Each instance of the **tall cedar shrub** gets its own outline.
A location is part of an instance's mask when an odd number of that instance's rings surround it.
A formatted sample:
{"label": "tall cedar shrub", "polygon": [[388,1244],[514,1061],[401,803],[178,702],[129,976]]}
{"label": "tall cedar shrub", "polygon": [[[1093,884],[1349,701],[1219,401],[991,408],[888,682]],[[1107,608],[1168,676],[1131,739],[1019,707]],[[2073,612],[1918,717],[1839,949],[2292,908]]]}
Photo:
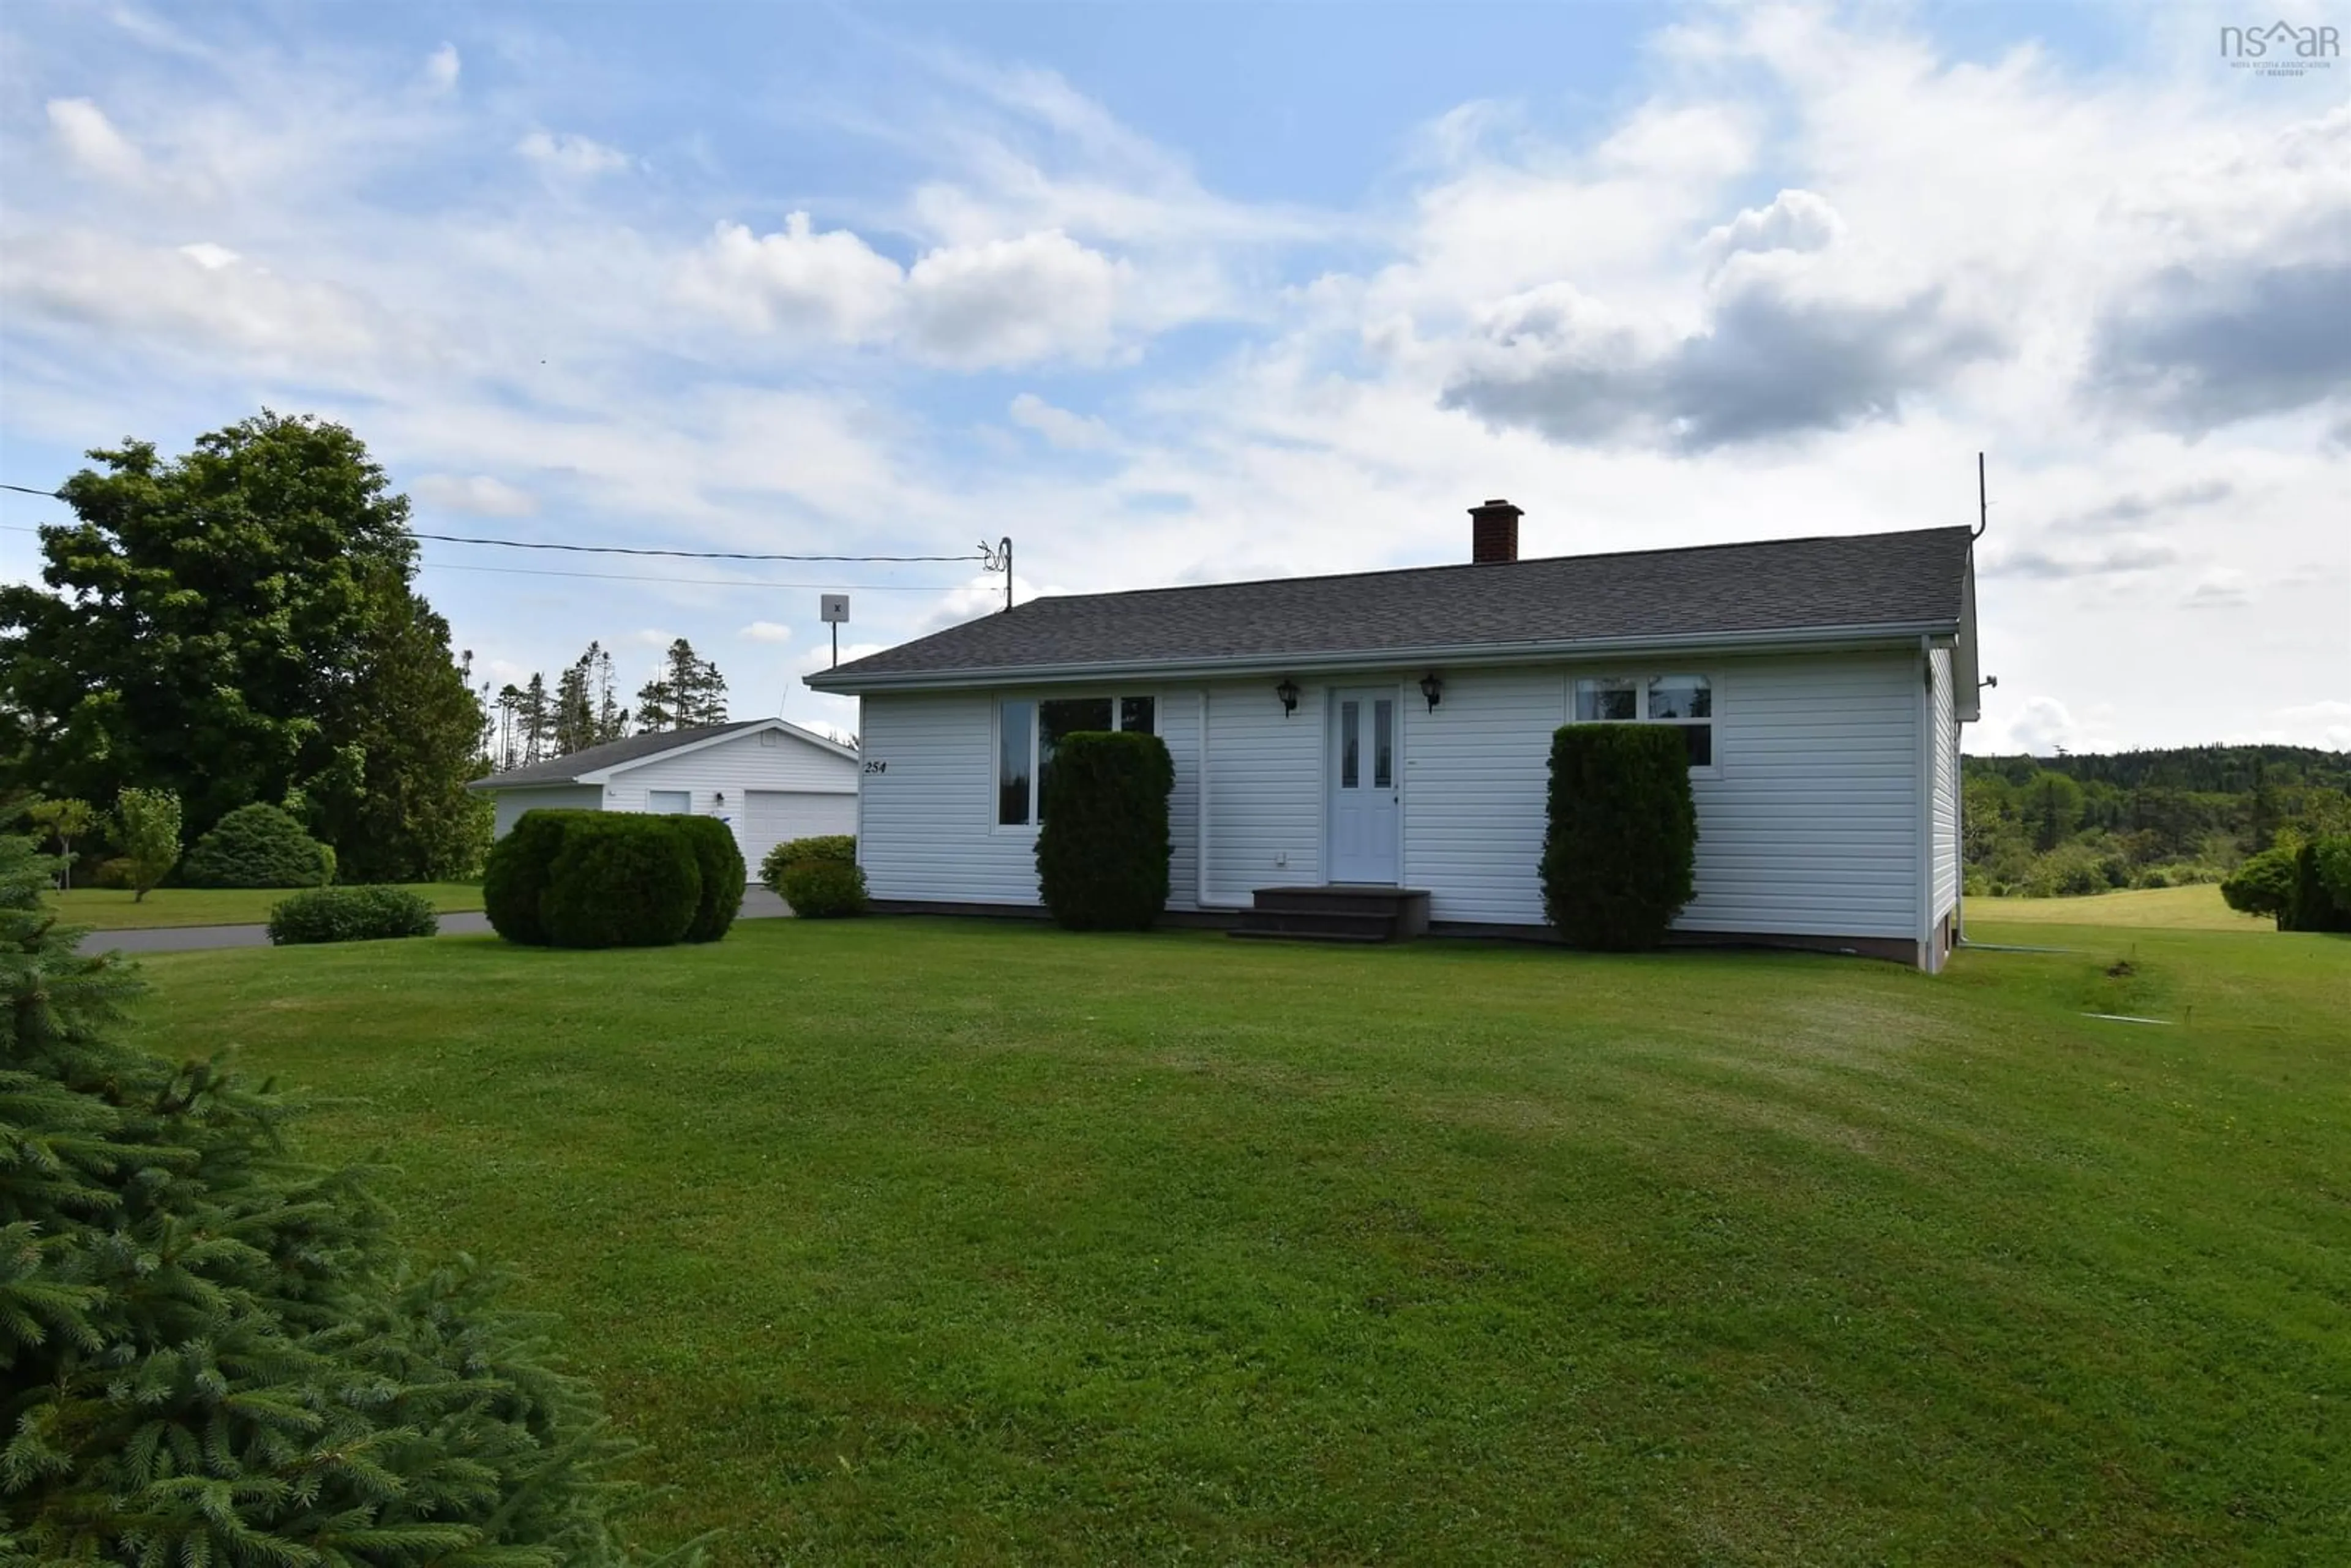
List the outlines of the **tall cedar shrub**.
{"label": "tall cedar shrub", "polygon": [[1157,737],[1132,732],[1077,732],[1060,740],[1046,779],[1036,857],[1043,899],[1058,923],[1070,929],[1148,929],[1164,909],[1169,894],[1170,841],[1168,807],[1175,775],[1167,748]]}
{"label": "tall cedar shrub", "polygon": [[506,940],[521,945],[545,946],[550,941],[541,914],[541,901],[569,823],[601,815],[589,810],[540,809],[525,811],[511,830],[493,845],[485,863],[483,888],[485,912],[494,930]]}
{"label": "tall cedar shrub", "polygon": [[13,837],[0,840],[0,1562],[342,1564],[392,1568],[475,1563],[522,1568],[616,1568],[635,1562],[611,1522],[627,1490],[611,1473],[629,1450],[606,1429],[594,1390],[546,1362],[545,1324],[499,1306],[497,1275],[465,1261],[426,1271],[402,1257],[362,1173],[304,1165],[286,1136],[296,1105],[270,1085],[245,1082],[217,1061],[171,1061],[133,1050],[115,1037],[123,1005],[144,988],[119,956],[78,956],[80,929],[58,925],[41,899],[55,865]]}
{"label": "tall cedar shrub", "polygon": [[702,880],[695,851],[671,818],[636,813],[589,812],[566,824],[539,904],[540,919],[551,946],[574,948],[665,946],[683,940],[701,905]]}
{"label": "tall cedar shrub", "polygon": [[1585,724],[1562,727],[1553,736],[1546,831],[1541,869],[1546,918],[1573,945],[1607,950],[1635,950],[1659,946],[1678,912],[1693,895],[1697,823],[1685,740],[1674,727],[1631,724]]}
{"label": "tall cedar shrub", "polygon": [[290,814],[276,806],[256,802],[230,811],[190,850],[182,864],[183,881],[193,886],[236,888],[292,888],[321,886],[332,879],[334,860],[331,850],[310,836]]}
{"label": "tall cedar shrub", "polygon": [[746,863],[730,826],[716,818],[680,814],[667,819],[674,830],[684,835],[695,857],[700,881],[700,894],[695,912],[684,940],[695,943],[716,941],[725,936],[738,914],[747,884]]}
{"label": "tall cedar shrub", "polygon": [[274,904],[267,920],[267,935],[272,945],[305,945],[428,936],[438,933],[437,914],[429,901],[407,888],[382,885],[322,887],[298,893]]}
{"label": "tall cedar shrub", "polygon": [[820,835],[788,841],[777,844],[764,855],[760,870],[760,881],[771,891],[785,896],[783,880],[791,868],[805,862],[820,860],[851,865],[857,864],[855,835]]}

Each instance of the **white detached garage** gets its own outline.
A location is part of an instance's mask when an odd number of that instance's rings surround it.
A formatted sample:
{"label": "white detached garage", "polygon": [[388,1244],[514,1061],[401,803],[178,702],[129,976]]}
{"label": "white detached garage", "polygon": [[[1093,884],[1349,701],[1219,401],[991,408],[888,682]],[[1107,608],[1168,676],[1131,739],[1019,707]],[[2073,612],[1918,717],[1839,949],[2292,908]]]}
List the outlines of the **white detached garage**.
{"label": "white detached garage", "polygon": [[764,854],[778,842],[808,836],[854,833],[857,830],[858,753],[777,717],[639,735],[552,759],[493,774],[469,786],[495,800],[495,836],[503,837],[525,811],[540,808],[600,810],[715,816],[729,823],[754,877]]}

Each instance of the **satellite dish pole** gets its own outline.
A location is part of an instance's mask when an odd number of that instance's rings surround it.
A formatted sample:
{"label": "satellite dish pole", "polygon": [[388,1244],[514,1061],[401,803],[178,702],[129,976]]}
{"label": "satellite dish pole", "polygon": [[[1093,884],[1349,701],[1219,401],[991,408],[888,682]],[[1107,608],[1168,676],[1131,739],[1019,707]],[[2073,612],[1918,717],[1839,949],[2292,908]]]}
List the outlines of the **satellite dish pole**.
{"label": "satellite dish pole", "polygon": [[840,624],[849,620],[850,601],[848,594],[820,594],[820,619],[829,625],[831,636],[831,661],[833,668],[838,666],[838,630]]}
{"label": "satellite dish pole", "polygon": [[1979,451],[1979,501],[1980,519],[1978,527],[1971,535],[1971,541],[1980,538],[1988,528],[1988,499],[1985,473],[1985,453]]}

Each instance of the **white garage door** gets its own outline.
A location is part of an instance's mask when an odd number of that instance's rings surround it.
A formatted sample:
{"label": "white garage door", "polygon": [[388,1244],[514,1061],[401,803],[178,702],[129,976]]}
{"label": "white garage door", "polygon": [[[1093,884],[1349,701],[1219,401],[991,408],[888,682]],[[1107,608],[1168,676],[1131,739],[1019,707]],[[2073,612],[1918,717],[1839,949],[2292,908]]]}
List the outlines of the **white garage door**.
{"label": "white garage door", "polygon": [[852,794],[750,789],[746,795],[745,819],[739,839],[751,877],[756,881],[763,856],[777,843],[797,838],[856,832],[858,799]]}

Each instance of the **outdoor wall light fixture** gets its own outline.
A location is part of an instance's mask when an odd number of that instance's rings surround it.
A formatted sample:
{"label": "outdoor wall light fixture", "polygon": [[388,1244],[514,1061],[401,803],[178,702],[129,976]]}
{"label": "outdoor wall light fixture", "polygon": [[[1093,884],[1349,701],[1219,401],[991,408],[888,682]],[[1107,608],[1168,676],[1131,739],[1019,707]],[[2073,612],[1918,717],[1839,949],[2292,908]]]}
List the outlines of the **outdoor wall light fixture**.
{"label": "outdoor wall light fixture", "polygon": [[1294,680],[1286,677],[1275,688],[1277,697],[1281,702],[1286,718],[1294,711],[1301,695],[1301,689]]}
{"label": "outdoor wall light fixture", "polygon": [[1432,714],[1441,698],[1443,685],[1439,676],[1432,671],[1422,677],[1418,684],[1419,690],[1426,700],[1428,709]]}
{"label": "outdoor wall light fixture", "polygon": [[714,803],[718,806],[723,807],[726,798],[722,790],[714,794]]}

